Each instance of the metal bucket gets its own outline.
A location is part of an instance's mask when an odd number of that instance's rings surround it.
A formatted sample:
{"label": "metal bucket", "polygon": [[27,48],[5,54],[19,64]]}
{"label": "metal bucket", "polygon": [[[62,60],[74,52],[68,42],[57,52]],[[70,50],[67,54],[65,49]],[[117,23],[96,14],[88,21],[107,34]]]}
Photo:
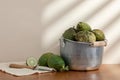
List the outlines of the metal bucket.
{"label": "metal bucket", "polygon": [[92,46],[91,43],[83,42],[72,41],[67,39],[61,38],[60,41],[60,54],[65,61],[65,62],[70,68],[70,70],[95,70],[99,68],[101,64],[102,60],[102,56],[104,47],[102,46]]}

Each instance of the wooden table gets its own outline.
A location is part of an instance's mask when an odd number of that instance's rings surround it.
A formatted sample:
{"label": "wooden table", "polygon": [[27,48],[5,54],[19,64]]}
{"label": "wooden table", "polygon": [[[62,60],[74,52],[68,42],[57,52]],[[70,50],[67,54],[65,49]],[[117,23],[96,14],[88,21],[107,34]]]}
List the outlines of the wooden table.
{"label": "wooden table", "polygon": [[115,65],[111,64],[107,65],[107,63],[105,66],[105,64],[101,66],[99,70],[86,72],[75,71],[61,72],[44,73],[42,74],[35,74],[26,76],[18,77],[5,73],[1,71],[0,72],[0,80],[120,80],[120,64],[116,65],[118,64],[113,64]]}

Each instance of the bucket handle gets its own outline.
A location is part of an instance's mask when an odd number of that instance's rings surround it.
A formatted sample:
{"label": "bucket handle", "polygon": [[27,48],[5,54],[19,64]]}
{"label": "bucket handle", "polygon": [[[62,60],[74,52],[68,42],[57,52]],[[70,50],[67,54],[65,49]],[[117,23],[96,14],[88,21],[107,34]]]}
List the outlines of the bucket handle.
{"label": "bucket handle", "polygon": [[65,47],[66,41],[62,38],[60,38],[60,43],[62,47]]}
{"label": "bucket handle", "polygon": [[89,45],[94,47],[101,46],[107,46],[107,41],[106,40],[104,41],[99,41],[93,42]]}

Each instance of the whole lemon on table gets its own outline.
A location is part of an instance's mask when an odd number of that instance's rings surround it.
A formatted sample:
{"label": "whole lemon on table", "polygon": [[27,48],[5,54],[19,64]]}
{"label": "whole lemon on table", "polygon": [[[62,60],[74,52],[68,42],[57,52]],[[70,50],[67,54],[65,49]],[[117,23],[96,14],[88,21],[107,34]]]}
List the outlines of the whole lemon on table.
{"label": "whole lemon on table", "polygon": [[69,70],[67,65],[66,67],[65,64],[65,63],[61,56],[55,55],[51,55],[48,60],[48,66],[52,68],[54,68],[58,71],[65,71]]}
{"label": "whole lemon on table", "polygon": [[54,54],[50,52],[46,52],[48,53],[45,53],[39,58],[38,63],[39,66],[48,66],[48,64],[47,63],[50,56]]}

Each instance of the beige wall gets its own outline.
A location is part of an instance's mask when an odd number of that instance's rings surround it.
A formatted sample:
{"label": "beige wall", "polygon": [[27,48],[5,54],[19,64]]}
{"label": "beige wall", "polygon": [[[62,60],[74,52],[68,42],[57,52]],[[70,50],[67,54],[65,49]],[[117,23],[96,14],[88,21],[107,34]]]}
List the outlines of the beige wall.
{"label": "beige wall", "polygon": [[42,6],[41,1],[37,0],[0,0],[0,62],[7,61],[12,61],[16,60],[17,61],[21,61],[26,59],[26,57],[33,56],[37,57],[38,56],[40,55],[41,51],[42,51],[40,46],[41,44],[41,34],[42,29],[40,21]]}
{"label": "beige wall", "polygon": [[120,62],[120,50],[119,52],[120,46],[119,42],[120,38],[120,9],[119,0],[90,0],[0,0],[0,62],[17,61],[22,61],[26,60],[27,57],[32,56],[39,58],[40,55],[45,52],[51,51],[57,54],[59,54],[59,39],[61,36],[64,30],[76,24],[80,21],[84,21],[88,23],[93,27],[91,28],[98,28],[102,29],[105,33],[108,41],[108,45],[105,49],[103,56],[103,63],[115,63],[119,64]]}

